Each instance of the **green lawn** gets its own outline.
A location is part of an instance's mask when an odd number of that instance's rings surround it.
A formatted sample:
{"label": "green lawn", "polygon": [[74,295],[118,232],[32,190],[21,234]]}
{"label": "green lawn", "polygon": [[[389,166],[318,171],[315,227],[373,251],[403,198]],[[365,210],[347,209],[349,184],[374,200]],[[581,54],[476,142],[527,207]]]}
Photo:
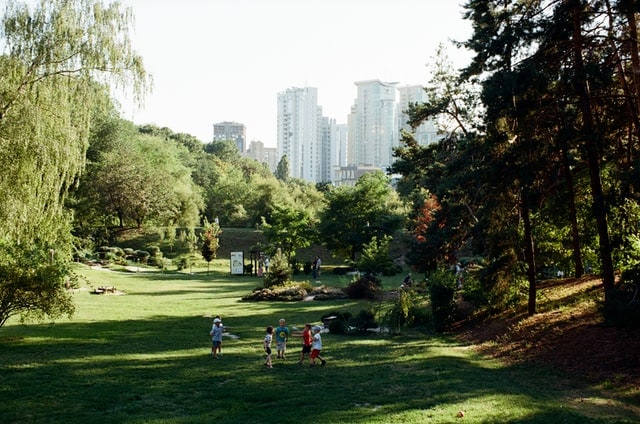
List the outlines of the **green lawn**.
{"label": "green lawn", "polygon": [[[277,325],[278,318],[286,318],[288,325],[301,327],[306,322],[318,323],[324,312],[338,310],[356,312],[369,306],[366,302],[344,301],[280,303],[246,303],[240,299],[260,283],[258,278],[228,275],[228,261],[219,260],[209,275],[201,268],[193,275],[174,272],[125,272],[79,268],[87,280],[75,295],[77,310],[73,318],[50,323],[23,325],[12,319],[0,332],[0,423],[433,423],[465,422],[470,423],[630,423],[639,421],[633,407],[575,380],[538,368],[511,367],[473,353],[472,349],[444,336],[412,332],[396,337],[323,335],[326,368],[296,365],[300,340],[292,339],[286,361],[276,360],[273,370],[263,367],[262,339],[266,325]],[[237,338],[225,337],[220,360],[210,358],[209,330],[214,315],[221,314],[224,323]],[[103,285],[115,286],[123,295],[91,295],[90,289]],[[345,278],[326,274],[325,282],[345,285]],[[464,411],[465,417],[457,418],[458,411]]]}

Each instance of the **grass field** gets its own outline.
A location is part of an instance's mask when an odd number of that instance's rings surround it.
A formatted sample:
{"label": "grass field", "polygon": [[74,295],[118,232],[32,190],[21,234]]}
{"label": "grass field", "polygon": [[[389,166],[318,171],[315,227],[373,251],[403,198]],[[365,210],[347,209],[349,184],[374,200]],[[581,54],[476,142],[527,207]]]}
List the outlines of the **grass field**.
{"label": "grass field", "polygon": [[[277,325],[278,318],[287,318],[287,325],[301,327],[306,322],[319,323],[321,316],[328,311],[358,311],[371,305],[351,300],[319,302],[244,302],[240,299],[261,283],[257,277],[228,275],[228,261],[216,260],[211,274],[200,268],[192,275],[170,271],[129,272],[81,267],[77,271],[87,279],[75,294],[77,310],[73,318],[50,323],[24,325],[13,319],[0,332],[0,423],[417,423],[626,423],[639,422],[634,407],[581,383],[579,377],[559,375],[543,368],[512,367],[475,354],[472,349],[445,336],[410,331],[400,336],[346,336],[330,334],[323,335],[327,367],[298,366],[299,338],[290,340],[287,360],[275,360],[274,369],[263,367],[262,339],[266,325]],[[220,360],[211,359],[209,333],[212,317],[221,314],[230,334],[238,338],[225,337]],[[115,286],[121,295],[92,295],[90,289],[104,285]],[[326,275],[331,284],[345,284],[344,277]]]}

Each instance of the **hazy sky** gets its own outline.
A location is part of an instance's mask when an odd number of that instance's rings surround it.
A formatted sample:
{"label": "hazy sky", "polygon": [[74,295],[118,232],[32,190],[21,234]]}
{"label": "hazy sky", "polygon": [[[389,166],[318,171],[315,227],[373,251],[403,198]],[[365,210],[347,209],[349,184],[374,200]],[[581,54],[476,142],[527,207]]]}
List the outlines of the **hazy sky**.
{"label": "hazy sky", "polygon": [[[401,84],[425,84],[428,79],[427,64],[434,55],[438,44],[449,44],[449,39],[464,40],[471,34],[470,23],[461,18],[463,10],[456,0],[121,0],[123,4],[131,7],[135,15],[134,48],[143,58],[147,69],[154,77],[153,93],[146,98],[144,109],[135,108],[132,100],[122,99],[124,117],[138,124],[150,123],[193,135],[205,142],[211,142],[214,122],[234,121],[246,124],[248,141],[259,140],[272,147],[276,147],[277,93],[292,87],[317,87],[319,105],[323,107],[323,114],[344,124],[356,94],[355,81],[374,79]],[[452,47],[446,47],[456,66],[464,64],[468,55],[460,54]]]}

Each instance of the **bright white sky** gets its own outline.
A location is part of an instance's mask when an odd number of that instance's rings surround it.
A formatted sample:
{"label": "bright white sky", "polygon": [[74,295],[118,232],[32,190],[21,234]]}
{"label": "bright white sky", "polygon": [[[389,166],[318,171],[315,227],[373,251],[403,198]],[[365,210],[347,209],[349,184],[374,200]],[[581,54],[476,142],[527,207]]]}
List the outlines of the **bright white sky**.
{"label": "bright white sky", "polygon": [[355,81],[378,79],[383,81],[425,85],[428,80],[427,63],[434,57],[438,43],[446,43],[449,56],[457,67],[465,65],[469,55],[456,51],[448,40],[465,40],[471,34],[470,23],[461,18],[463,10],[457,0],[121,0],[124,5],[131,7],[135,15],[134,48],[143,58],[147,70],[154,78],[153,93],[148,96],[142,109],[136,108],[132,100],[122,99],[123,117],[139,124],[152,124],[193,135],[205,142],[211,141],[214,123],[228,121],[242,122],[247,128],[247,141],[259,140],[271,147],[276,147],[277,93],[292,87],[317,87],[319,105],[323,107],[323,115],[344,124],[356,94]]}

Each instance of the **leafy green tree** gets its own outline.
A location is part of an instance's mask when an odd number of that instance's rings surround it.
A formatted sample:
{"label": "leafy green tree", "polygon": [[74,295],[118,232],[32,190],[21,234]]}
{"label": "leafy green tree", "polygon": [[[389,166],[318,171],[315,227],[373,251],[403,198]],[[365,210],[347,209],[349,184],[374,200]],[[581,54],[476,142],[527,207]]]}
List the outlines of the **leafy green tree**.
{"label": "leafy green tree", "polygon": [[262,229],[266,240],[271,245],[279,247],[289,260],[295,255],[297,249],[309,247],[314,239],[314,224],[312,216],[306,210],[297,209],[293,206],[275,205],[268,223],[263,216]]}
{"label": "leafy green tree", "polygon": [[133,134],[127,143],[119,143],[111,151],[103,152],[98,162],[90,166],[87,175],[83,180],[81,187],[95,204],[95,209],[102,210],[107,217],[113,215],[117,217],[119,226],[123,227],[128,221],[132,221],[140,228],[146,221],[152,220],[159,225],[174,224],[189,226],[197,223],[203,203],[198,190],[191,178],[191,170],[182,163],[180,152],[184,148],[169,140],[165,141],[155,136]]}
{"label": "leafy green tree", "polygon": [[71,315],[74,311],[73,299],[70,293],[62,288],[73,279],[65,261],[60,259],[51,245],[39,244],[28,246],[15,244],[4,243],[0,245],[0,328],[6,323],[7,319],[14,315],[21,315],[23,319],[32,318],[42,319],[46,316],[53,318],[63,315]]}
{"label": "leafy green tree", "polygon": [[0,280],[0,304],[5,310],[0,312],[2,316],[38,311],[46,315],[71,312],[58,271],[38,263],[47,255],[33,250],[56,246],[56,263],[52,266],[64,270],[64,261],[69,260],[71,251],[70,218],[64,207],[65,198],[83,170],[93,114],[109,107],[109,88],[132,86],[138,96],[145,92],[149,82],[140,57],[132,51],[128,36],[131,14],[117,3],[106,5],[96,0],[61,0],[41,1],[29,8],[26,3],[10,0],[5,3],[0,28],[0,165],[3,170],[0,180],[0,230],[4,263],[23,268],[12,270],[8,268]]}
{"label": "leafy green tree", "polygon": [[233,140],[227,140],[223,141],[214,141],[205,145],[204,149],[206,153],[213,155],[226,162],[230,163],[234,163],[238,162],[241,158],[240,153],[237,146]]}
{"label": "leafy green tree", "polygon": [[280,249],[277,249],[275,254],[271,258],[268,271],[264,276],[264,287],[269,288],[275,286],[281,286],[286,284],[290,280],[292,271],[286,256]]}
{"label": "leafy green tree", "polygon": [[368,242],[363,245],[362,253],[356,265],[358,270],[365,273],[382,273],[385,275],[394,275],[393,268],[394,263],[389,251],[389,247],[392,237],[388,236],[383,236],[380,240],[375,236]]}
{"label": "leafy green tree", "polygon": [[207,262],[207,274],[209,271],[210,262],[217,257],[217,253],[219,246],[219,236],[222,232],[219,225],[216,223],[210,223],[206,221],[201,236],[202,243],[201,252],[203,257]]}
{"label": "leafy green tree", "polygon": [[342,186],[330,191],[326,194],[327,202],[327,207],[320,213],[318,227],[319,238],[329,250],[352,260],[356,260],[356,254],[360,252],[364,244],[369,242],[374,236],[381,237],[392,234],[403,225],[404,211],[403,206],[394,190],[390,186],[388,177],[379,171],[362,175],[354,187]]}
{"label": "leafy green tree", "polygon": [[289,160],[287,155],[283,155],[277,165],[275,173],[276,178],[281,181],[286,182],[290,179],[290,165]]}

